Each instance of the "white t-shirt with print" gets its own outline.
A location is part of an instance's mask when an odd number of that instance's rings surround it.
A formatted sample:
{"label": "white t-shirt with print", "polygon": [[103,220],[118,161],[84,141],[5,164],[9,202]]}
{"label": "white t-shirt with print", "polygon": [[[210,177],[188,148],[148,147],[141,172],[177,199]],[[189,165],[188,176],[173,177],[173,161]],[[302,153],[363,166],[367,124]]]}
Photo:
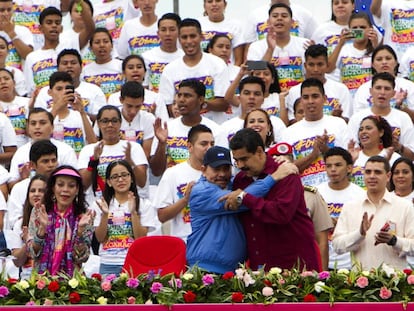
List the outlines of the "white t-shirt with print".
{"label": "white t-shirt with print", "polygon": [[[268,12],[270,8],[270,5],[263,5],[250,12],[246,23],[245,30],[246,42],[253,42],[259,40],[264,39],[267,32],[267,21],[269,17]],[[317,26],[317,22],[310,12],[302,6],[291,2],[290,5],[293,15],[293,25],[291,29],[291,35],[298,36],[307,38],[311,38],[314,31]]]}
{"label": "white t-shirt with print", "polygon": [[[355,94],[354,99],[354,112],[358,112],[364,109],[372,107],[372,98],[370,93],[370,89],[372,86],[372,81],[370,80],[365,83],[359,87]],[[414,83],[404,78],[396,77],[395,80],[395,91],[399,92],[400,90],[407,91],[407,95],[406,102],[407,106],[411,109],[414,109]],[[396,101],[392,98],[390,102],[391,107],[395,108]]]}
{"label": "white t-shirt with print", "polygon": [[[304,66],[305,58],[304,56],[305,50],[304,46],[308,40],[304,38],[295,37],[291,35],[289,43],[282,48],[278,46],[275,47],[270,62],[274,65],[277,70],[281,89],[289,89],[295,85],[301,83],[304,78]],[[266,52],[268,45],[266,40],[262,40],[252,43],[249,47],[247,57],[248,60],[262,60]]]}
{"label": "white t-shirt with print", "polygon": [[[107,166],[112,162],[118,160],[125,159],[125,149],[129,142],[131,145],[131,158],[134,162],[135,165],[143,165],[148,166],[148,162],[142,147],[137,143],[120,140],[119,142],[113,145],[104,145],[102,152],[99,158],[99,163],[97,169],[98,174],[105,182],[105,177]],[[95,146],[100,142],[89,144],[84,147],[79,154],[78,161],[78,170],[87,169],[90,158],[93,155]],[[92,190],[92,185],[86,190],[86,197],[89,204],[92,204],[96,199],[96,198]],[[142,188],[138,187],[140,196],[147,198],[148,196],[149,187],[148,183]],[[98,190],[97,197],[101,197]]]}
{"label": "white t-shirt with print", "polygon": [[[165,105],[161,104],[157,104],[158,100],[158,94],[150,90],[145,89],[144,94],[144,99],[142,109],[148,111],[146,112],[150,112],[151,110],[152,105],[156,104],[155,115],[155,116],[160,118],[166,122],[169,118],[167,108]],[[120,101],[120,96],[121,92],[119,91],[109,96],[108,100],[108,104],[116,107],[120,109],[122,108],[122,105]]]}
{"label": "white t-shirt with print", "polygon": [[[104,242],[100,244],[99,250],[100,262],[102,264],[115,265],[123,265],[129,248],[134,241],[133,230],[131,219],[131,214],[129,210],[128,201],[122,204],[120,204],[114,197],[109,204],[109,209],[107,231],[107,238]],[[140,198],[139,207],[140,222],[141,226],[148,227],[149,231],[153,230],[155,226],[154,221],[156,216],[153,208],[149,200]],[[95,201],[92,206],[92,210],[96,211],[96,216],[94,220],[94,226],[97,227],[100,223],[102,215],[102,212]]]}
{"label": "white t-shirt with print", "polygon": [[14,129],[16,136],[16,144],[18,148],[28,142],[28,138],[26,134],[27,119],[29,110],[28,107],[30,99],[26,97],[15,96],[13,101],[8,103],[0,101],[1,111],[6,114],[10,121]]}
{"label": "white t-shirt with print", "polygon": [[366,50],[361,50],[357,49],[350,43],[344,45],[339,53],[336,64],[336,68],[338,68],[340,76],[339,76],[337,81],[343,83],[350,91],[352,97],[359,87],[363,84],[371,79],[371,55],[366,55]]}
{"label": "white t-shirt with print", "polygon": [[[167,121],[168,135],[166,143],[167,168],[185,161],[189,158],[189,153],[187,145],[188,137],[188,133],[191,127],[183,124],[181,117]],[[209,119],[202,117],[200,124],[202,124],[208,127],[212,130],[213,136],[216,137],[219,131],[219,128],[217,124]],[[151,149],[151,155],[155,154],[158,144],[158,139],[154,137]]]}
{"label": "white t-shirt with print", "polygon": [[[186,160],[184,162],[169,168],[165,171],[159,183],[154,200],[154,207],[157,209],[161,209],[171,205],[178,201],[180,199],[184,197],[188,184],[193,181],[197,181],[201,175],[201,171],[195,169],[190,166]],[[185,241],[191,232],[191,225],[190,210],[189,206],[186,206],[171,220],[171,235],[179,237]]]}
{"label": "white t-shirt with print", "polygon": [[146,68],[146,76],[144,84],[148,85],[150,90],[157,92],[159,91],[159,87],[161,76],[166,65],[175,60],[184,56],[184,52],[179,48],[174,52],[171,53],[163,51],[159,46],[149,50],[145,52],[141,55],[144,59]]}
{"label": "white t-shirt with print", "polygon": [[[173,103],[176,92],[181,81],[183,80],[192,78],[200,80],[206,87],[205,99],[208,100],[218,97],[224,97],[230,82],[224,61],[218,57],[204,52],[201,59],[197,65],[190,67],[185,64],[182,57],[177,59],[165,66],[160,82],[159,95],[160,93],[159,104],[170,105]],[[216,112],[210,111],[208,117],[216,123],[220,122],[225,114],[224,112]]]}
{"label": "white t-shirt with print", "polygon": [[41,88],[45,86],[49,85],[49,79],[52,74],[57,70],[57,57],[60,52],[64,49],[77,49],[79,52],[79,43],[78,38],[70,37],[64,38],[59,38],[59,42],[58,46],[54,49],[46,49],[48,50],[41,49],[35,50],[28,54],[26,57],[23,71],[27,85],[27,90],[30,95],[37,88]]}
{"label": "white t-shirt with print", "polygon": [[[313,150],[313,146],[316,136],[323,136],[326,129],[328,137],[328,147],[338,146],[343,148],[347,148],[346,135],[347,137],[347,127],[345,122],[342,118],[324,115],[319,121],[307,121],[304,119],[286,128],[282,135],[282,141],[290,144],[293,148],[293,154],[295,159],[300,159],[310,154]],[[301,176],[303,184],[307,185],[316,186],[323,182],[327,181],[327,177],[324,160],[321,153],[302,173]]]}
{"label": "white t-shirt with print", "polygon": [[[69,114],[64,118],[60,119],[58,115],[54,118],[54,123],[53,138],[57,140],[61,141],[67,144],[78,154],[87,143],[85,134],[85,130],[84,126],[80,112],[70,109],[68,110]],[[92,123],[87,116],[90,125]]]}
{"label": "white t-shirt with print", "polygon": [[123,84],[122,63],[119,59],[114,59],[104,64],[98,64],[95,62],[90,63],[83,68],[81,76],[81,79],[85,81],[96,85],[100,88],[107,98],[113,93],[120,90]]}
{"label": "white t-shirt with print", "polygon": [[146,26],[142,24],[139,17],[132,19],[125,22],[120,34],[117,47],[118,54],[119,58],[124,59],[129,55],[140,55],[145,52],[160,45],[160,40],[157,33],[158,29],[156,22],[149,26]]}
{"label": "white t-shirt with print", "polygon": [[[75,90],[81,97],[82,103],[86,112],[93,115],[97,114],[100,108],[106,105],[106,100],[105,96],[102,91],[97,85],[83,81],[80,81],[79,85]],[[53,105],[52,101],[52,97],[48,94],[49,86],[46,86],[40,90],[38,95],[35,101],[34,107],[39,107],[51,111]]]}
{"label": "white t-shirt with print", "polygon": [[[331,218],[338,218],[341,212],[342,206],[347,202],[364,196],[365,191],[356,185],[351,182],[345,189],[341,190],[335,190],[329,187],[328,181],[318,185],[318,190],[324,199],[327,204],[328,208]],[[352,265],[350,253],[348,252],[340,255],[335,252],[332,246],[332,233],[331,231],[328,238],[329,248],[329,268],[332,269],[336,268],[339,269],[343,268],[346,269],[351,269]]]}
{"label": "white t-shirt with print", "polygon": [[[333,109],[338,107],[340,105],[343,111],[341,115],[349,119],[352,115],[352,105],[350,93],[347,87],[343,84],[333,80],[327,78],[324,84],[324,88],[327,99],[327,103],[325,101],[323,110],[325,115],[332,115]],[[289,93],[286,97],[286,106],[288,110],[288,116],[289,120],[294,120],[294,103],[296,99],[301,97],[301,83],[289,89]]]}
{"label": "white t-shirt with print", "polygon": [[414,45],[414,36],[411,31],[414,27],[414,2],[405,0],[383,0],[381,7],[381,18],[379,19],[375,16],[373,16],[375,23],[380,26],[385,30],[383,41],[383,43],[391,46],[397,54],[399,60],[407,48]]}

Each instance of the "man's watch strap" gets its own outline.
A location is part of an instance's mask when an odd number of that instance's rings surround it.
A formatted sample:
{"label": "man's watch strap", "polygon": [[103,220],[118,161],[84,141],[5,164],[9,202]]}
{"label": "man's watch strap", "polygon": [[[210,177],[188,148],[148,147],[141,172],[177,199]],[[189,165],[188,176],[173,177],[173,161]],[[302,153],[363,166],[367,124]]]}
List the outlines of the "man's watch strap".
{"label": "man's watch strap", "polygon": [[396,235],[393,235],[391,239],[387,242],[387,245],[394,246],[395,246],[397,242],[397,238]]}
{"label": "man's watch strap", "polygon": [[237,197],[237,203],[239,207],[242,203],[244,197],[246,193],[246,192],[243,191],[239,193]]}

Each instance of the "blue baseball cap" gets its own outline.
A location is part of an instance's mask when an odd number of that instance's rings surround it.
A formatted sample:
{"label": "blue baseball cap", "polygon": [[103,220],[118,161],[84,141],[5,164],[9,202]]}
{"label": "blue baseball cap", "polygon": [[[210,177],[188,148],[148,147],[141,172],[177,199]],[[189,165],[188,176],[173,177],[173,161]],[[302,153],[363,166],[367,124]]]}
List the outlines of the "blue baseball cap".
{"label": "blue baseball cap", "polygon": [[209,148],[204,156],[203,165],[206,166],[208,165],[214,168],[216,168],[223,165],[232,165],[230,152],[229,149],[222,147],[218,146],[214,146],[210,148]]}

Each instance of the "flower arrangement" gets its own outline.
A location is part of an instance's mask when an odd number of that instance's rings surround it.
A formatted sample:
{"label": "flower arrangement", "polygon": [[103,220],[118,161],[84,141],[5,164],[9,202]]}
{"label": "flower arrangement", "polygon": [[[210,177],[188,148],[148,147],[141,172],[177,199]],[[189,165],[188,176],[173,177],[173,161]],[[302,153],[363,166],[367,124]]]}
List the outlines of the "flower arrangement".
{"label": "flower arrangement", "polygon": [[364,271],[356,265],[351,271],[343,269],[319,272],[314,271],[282,270],[276,267],[266,272],[262,269],[258,271],[253,271],[242,266],[235,271],[219,275],[208,273],[197,267],[193,267],[178,277],[171,274],[163,276],[152,272],[133,278],[124,273],[119,276],[94,274],[89,278],[85,277],[81,271],[75,271],[73,278],[63,274],[55,276],[34,273],[28,280],[18,280],[0,276],[0,305],[20,305],[87,304],[157,304],[170,305],[180,303],[255,303],[269,304],[279,302],[358,302],[386,302],[390,301],[408,303],[414,296],[414,272],[409,269],[403,271],[395,270],[385,265],[369,271]]}

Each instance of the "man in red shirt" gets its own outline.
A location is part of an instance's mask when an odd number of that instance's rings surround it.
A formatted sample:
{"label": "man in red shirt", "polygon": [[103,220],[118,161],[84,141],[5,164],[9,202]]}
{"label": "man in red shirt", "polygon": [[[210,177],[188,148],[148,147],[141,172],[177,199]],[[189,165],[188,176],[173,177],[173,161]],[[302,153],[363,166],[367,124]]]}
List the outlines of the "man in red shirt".
{"label": "man in red shirt", "polygon": [[294,267],[310,270],[319,268],[315,244],[315,239],[313,225],[306,208],[303,189],[299,175],[290,175],[278,181],[263,199],[241,191],[258,178],[263,178],[277,169],[280,164],[276,163],[273,158],[265,153],[263,142],[258,133],[251,129],[243,129],[236,133],[230,142],[230,147],[236,164],[240,171],[234,178],[233,189],[238,189],[229,196],[227,203],[231,206],[244,204],[250,211],[241,216],[246,236],[248,257],[251,264],[251,268],[256,269],[264,264],[266,270],[275,267],[290,269]]}

